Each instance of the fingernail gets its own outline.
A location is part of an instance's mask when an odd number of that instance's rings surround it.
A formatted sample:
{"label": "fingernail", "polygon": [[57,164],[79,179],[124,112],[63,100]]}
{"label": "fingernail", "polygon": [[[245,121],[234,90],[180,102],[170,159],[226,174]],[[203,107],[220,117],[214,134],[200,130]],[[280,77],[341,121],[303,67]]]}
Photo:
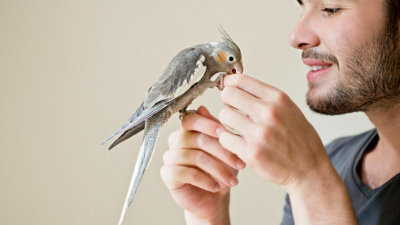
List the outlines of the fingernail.
{"label": "fingernail", "polygon": [[224,131],[225,133],[225,128],[221,127],[220,127],[216,129],[216,134],[217,132],[218,138]]}
{"label": "fingernail", "polygon": [[215,192],[218,192],[220,190],[220,186],[219,183],[217,183],[215,188]]}
{"label": "fingernail", "polygon": [[232,187],[237,185],[238,183],[238,179],[236,177],[232,177],[230,183]]}
{"label": "fingernail", "polygon": [[246,165],[241,159],[238,159],[236,165],[239,170],[244,169]]}

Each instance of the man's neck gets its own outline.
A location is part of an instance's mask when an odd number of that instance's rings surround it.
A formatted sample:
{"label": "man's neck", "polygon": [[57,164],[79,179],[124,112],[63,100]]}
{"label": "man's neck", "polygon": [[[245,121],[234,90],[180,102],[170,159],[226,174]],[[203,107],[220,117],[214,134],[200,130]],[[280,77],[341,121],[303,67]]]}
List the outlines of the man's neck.
{"label": "man's neck", "polygon": [[378,132],[379,138],[377,148],[383,151],[387,154],[393,155],[397,155],[397,157],[400,157],[400,133],[399,135],[400,129],[400,104],[393,105],[393,106],[389,108],[382,109],[382,108],[371,110],[366,113],[370,120],[375,126]]}
{"label": "man's neck", "polygon": [[359,172],[360,177],[364,183],[372,189],[378,188],[400,172],[400,107],[400,103],[390,108],[382,109],[382,108],[371,110],[366,113],[369,118],[376,128],[379,136],[379,139],[376,145],[370,147],[364,154],[360,163]]}

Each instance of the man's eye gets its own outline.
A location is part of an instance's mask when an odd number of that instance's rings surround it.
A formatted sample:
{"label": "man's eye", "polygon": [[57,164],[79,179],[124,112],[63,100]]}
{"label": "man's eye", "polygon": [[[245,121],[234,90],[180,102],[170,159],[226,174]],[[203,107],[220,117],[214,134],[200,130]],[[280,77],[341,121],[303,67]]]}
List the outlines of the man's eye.
{"label": "man's eye", "polygon": [[322,11],[326,12],[328,15],[332,15],[337,13],[342,9],[340,8],[324,8]]}

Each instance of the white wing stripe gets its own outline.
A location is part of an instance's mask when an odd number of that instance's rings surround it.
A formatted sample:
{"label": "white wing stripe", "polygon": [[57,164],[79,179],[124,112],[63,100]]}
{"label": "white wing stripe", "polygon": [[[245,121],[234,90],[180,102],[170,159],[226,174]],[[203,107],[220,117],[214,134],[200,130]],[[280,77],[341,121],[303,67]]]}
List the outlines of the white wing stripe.
{"label": "white wing stripe", "polygon": [[191,76],[190,77],[189,82],[188,84],[185,78],[185,80],[182,84],[176,91],[174,95],[174,99],[175,98],[181,95],[191,88],[194,84],[200,81],[203,77],[206,71],[207,67],[208,66],[204,66],[203,63],[205,61],[205,57],[202,55],[201,55],[199,60],[196,63],[196,68]]}
{"label": "white wing stripe", "polygon": [[215,73],[210,79],[210,81],[214,81],[222,74],[228,74],[225,72],[217,72],[219,73]]}

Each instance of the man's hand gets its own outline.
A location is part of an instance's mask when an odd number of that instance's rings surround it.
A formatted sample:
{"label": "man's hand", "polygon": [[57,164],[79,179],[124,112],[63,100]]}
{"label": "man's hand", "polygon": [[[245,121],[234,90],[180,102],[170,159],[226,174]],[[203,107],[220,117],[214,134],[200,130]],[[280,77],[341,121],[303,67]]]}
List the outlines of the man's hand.
{"label": "man's hand", "polygon": [[[239,156],[243,160],[264,180],[275,183],[283,187],[289,187],[298,184],[306,179],[313,179],[324,174],[331,166],[328,156],[318,135],[299,109],[285,93],[267,84],[245,75],[238,74],[225,77],[225,88],[220,95],[223,103],[230,107],[220,110],[219,119],[223,124],[240,132],[241,136],[226,132],[220,133],[220,144]],[[234,109],[240,110],[243,114]]]}
{"label": "man's hand", "polygon": [[164,155],[164,165],[161,170],[161,177],[168,188],[175,201],[185,210],[186,223],[229,224],[229,191],[231,187],[237,185],[238,181],[236,177],[239,169],[243,169],[246,165],[238,157],[222,147],[218,140],[217,129],[224,129],[217,119],[212,116],[205,107],[200,107],[196,113],[190,113],[182,118],[182,129],[172,133],[169,138],[169,145],[170,149]]}
{"label": "man's hand", "polygon": [[241,136],[221,129],[216,131],[220,136],[219,140],[222,146],[238,156],[258,174],[264,180],[278,184],[288,191],[291,201],[296,224],[357,224],[346,187],[334,169],[322,143],[316,131],[306,119],[300,110],[285,93],[269,85],[248,76],[240,74],[226,76],[224,81],[225,87],[221,94],[222,102],[229,107],[221,110],[219,117],[221,123],[241,133]]}

